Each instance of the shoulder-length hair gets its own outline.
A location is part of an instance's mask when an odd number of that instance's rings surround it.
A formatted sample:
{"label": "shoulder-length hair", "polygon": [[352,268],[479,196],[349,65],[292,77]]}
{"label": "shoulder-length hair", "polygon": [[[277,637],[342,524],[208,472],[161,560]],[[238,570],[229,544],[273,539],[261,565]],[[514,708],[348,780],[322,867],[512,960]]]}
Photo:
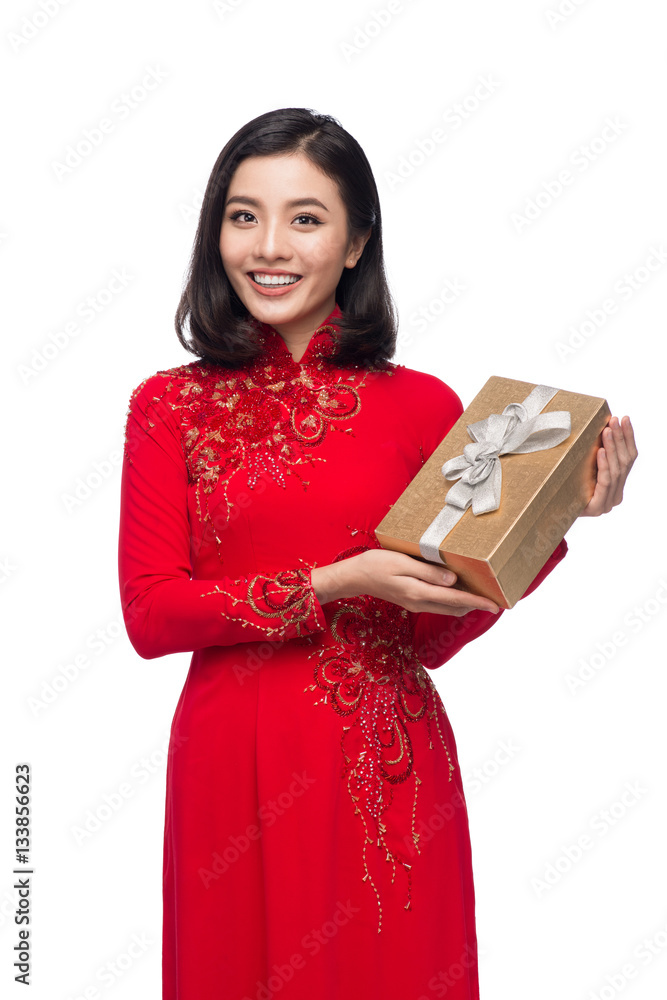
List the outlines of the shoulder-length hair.
{"label": "shoulder-length hair", "polygon": [[[219,249],[220,232],[229,184],[239,164],[249,156],[301,152],[337,185],[347,212],[349,237],[371,232],[355,268],[344,268],[334,297],[343,315],[335,322],[339,330],[336,353],[322,359],[329,365],[383,366],[395,352],[397,325],[396,311],[386,278],[383,255],[381,215],[378,193],[371,167],[359,143],[333,117],[302,108],[284,108],[265,113],[246,124],[231,137],[218,156],[206,188],[184,289],[175,316],[176,333],[183,347],[204,360],[236,369],[262,354],[262,348],[256,339],[252,317],[234,290],[224,270]],[[185,326],[189,324],[190,340],[185,337]]]}

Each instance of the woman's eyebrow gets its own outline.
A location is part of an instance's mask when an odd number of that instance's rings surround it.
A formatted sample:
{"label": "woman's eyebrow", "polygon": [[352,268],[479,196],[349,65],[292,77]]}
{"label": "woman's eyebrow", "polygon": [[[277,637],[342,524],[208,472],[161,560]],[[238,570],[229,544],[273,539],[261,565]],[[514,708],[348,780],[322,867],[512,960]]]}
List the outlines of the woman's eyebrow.
{"label": "woman's eyebrow", "polygon": [[[317,206],[325,211],[329,211],[323,203],[314,197],[308,197],[306,198],[294,199],[287,202],[286,204],[288,208],[304,207],[311,206]],[[237,195],[229,198],[226,204],[228,205],[234,202],[239,202],[249,204],[255,207],[261,207],[261,202],[257,199],[242,195]]]}

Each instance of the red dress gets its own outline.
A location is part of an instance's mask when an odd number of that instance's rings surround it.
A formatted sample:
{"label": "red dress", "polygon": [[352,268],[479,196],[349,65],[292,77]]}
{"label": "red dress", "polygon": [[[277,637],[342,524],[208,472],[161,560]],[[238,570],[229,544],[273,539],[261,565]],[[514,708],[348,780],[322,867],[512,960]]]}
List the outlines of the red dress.
{"label": "red dress", "polygon": [[[309,570],[378,546],[373,530],[461,413],[460,398],[438,378],[391,363],[382,368],[325,369],[322,357],[334,349],[336,306],[296,363],[276,329],[257,323],[264,354],[240,371],[197,361],[149,376],[132,394],[127,420],[120,517],[119,568],[122,605],[129,639],[142,658],[192,651],[191,665],[173,718],[167,773],[164,849],[163,1000],[417,1000],[478,998],[473,885],[468,821],[454,736],[430,672],[502,617],[475,610],[462,618],[409,611],[366,595],[320,605],[311,586]],[[567,551],[563,541],[529,589],[534,588]]]}

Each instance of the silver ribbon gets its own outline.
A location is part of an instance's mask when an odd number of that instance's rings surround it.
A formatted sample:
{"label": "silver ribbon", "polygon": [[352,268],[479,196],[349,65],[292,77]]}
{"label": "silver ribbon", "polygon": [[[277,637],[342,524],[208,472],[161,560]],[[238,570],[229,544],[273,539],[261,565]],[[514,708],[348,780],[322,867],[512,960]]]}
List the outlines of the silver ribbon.
{"label": "silver ribbon", "polygon": [[447,480],[459,480],[447,493],[445,505],[425,530],[419,541],[420,554],[427,560],[445,565],[439,550],[443,541],[470,506],[475,516],[495,510],[500,506],[502,479],[500,456],[508,453],[523,454],[555,447],[571,434],[571,420],[569,411],[555,411],[545,414],[540,412],[559,390],[549,386],[537,385],[522,403],[512,403],[505,407],[502,414],[494,414],[466,427],[473,442],[465,446],[462,454],[445,462],[441,471]]}

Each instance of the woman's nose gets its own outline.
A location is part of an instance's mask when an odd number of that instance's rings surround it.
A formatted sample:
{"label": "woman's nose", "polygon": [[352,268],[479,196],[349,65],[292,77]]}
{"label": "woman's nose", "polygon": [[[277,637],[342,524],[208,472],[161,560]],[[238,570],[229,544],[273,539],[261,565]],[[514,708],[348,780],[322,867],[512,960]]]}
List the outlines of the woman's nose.
{"label": "woman's nose", "polygon": [[279,222],[267,222],[258,227],[255,253],[257,257],[265,260],[288,259],[292,254],[290,246],[289,237],[284,228]]}

